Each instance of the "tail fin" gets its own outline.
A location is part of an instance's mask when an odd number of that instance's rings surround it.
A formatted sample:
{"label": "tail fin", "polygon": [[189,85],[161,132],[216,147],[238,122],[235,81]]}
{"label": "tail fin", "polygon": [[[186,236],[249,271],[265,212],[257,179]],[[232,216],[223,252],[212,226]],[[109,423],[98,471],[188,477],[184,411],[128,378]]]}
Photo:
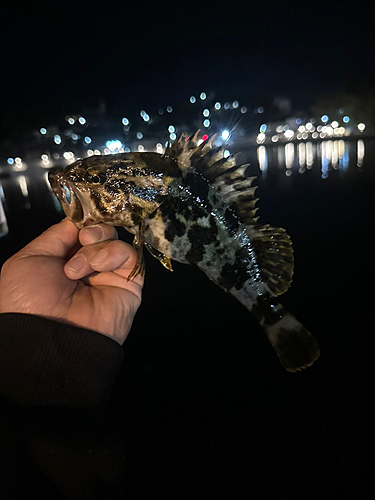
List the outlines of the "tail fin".
{"label": "tail fin", "polygon": [[311,334],[292,314],[288,313],[276,323],[272,325],[263,325],[265,329],[268,339],[275,350],[283,367],[290,372],[295,372],[312,365],[319,356],[320,352],[319,346]]}

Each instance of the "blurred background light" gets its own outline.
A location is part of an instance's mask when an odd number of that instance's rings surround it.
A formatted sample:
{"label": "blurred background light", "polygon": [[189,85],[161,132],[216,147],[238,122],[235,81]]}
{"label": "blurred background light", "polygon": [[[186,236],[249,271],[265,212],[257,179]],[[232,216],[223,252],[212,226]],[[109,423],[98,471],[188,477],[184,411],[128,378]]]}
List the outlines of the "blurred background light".
{"label": "blurred background light", "polygon": [[205,100],[207,97],[206,93],[205,92],[201,92],[200,97],[201,100]]}
{"label": "blurred background light", "polygon": [[221,137],[225,140],[227,140],[229,138],[230,132],[228,130],[224,130],[221,135]]}
{"label": "blurred background light", "polygon": [[214,106],[215,109],[218,110],[221,108],[221,104],[220,102],[216,102]]}
{"label": "blurred background light", "polygon": [[44,135],[47,133],[47,129],[43,127],[41,129],[40,127],[40,132],[43,136]]}
{"label": "blurred background light", "polygon": [[129,125],[129,120],[125,117],[123,117],[122,120],[122,124],[125,126]]}
{"label": "blurred background light", "polygon": [[57,145],[61,144],[62,140],[60,135],[56,134],[54,136],[54,141]]}
{"label": "blurred background light", "polygon": [[167,106],[167,108],[166,108],[168,113],[171,113],[173,110],[172,106]]}
{"label": "blurred background light", "polygon": [[190,102],[193,103],[197,102],[196,101],[196,97],[192,95],[190,98]]}
{"label": "blurred background light", "polygon": [[86,119],[85,118],[81,116],[78,120],[81,125],[82,125],[86,123]]}

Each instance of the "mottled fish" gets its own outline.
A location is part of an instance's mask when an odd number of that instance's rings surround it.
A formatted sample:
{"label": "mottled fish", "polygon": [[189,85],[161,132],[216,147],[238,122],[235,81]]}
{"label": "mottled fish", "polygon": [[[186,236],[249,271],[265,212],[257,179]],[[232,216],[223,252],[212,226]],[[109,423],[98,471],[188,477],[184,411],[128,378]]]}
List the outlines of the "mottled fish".
{"label": "mottled fish", "polygon": [[305,327],[279,303],[277,296],[289,289],[293,272],[293,252],[290,239],[284,229],[258,223],[255,193],[256,187],[251,186],[255,177],[246,177],[247,165],[236,165],[236,156],[225,157],[223,147],[214,147],[214,137],[197,145],[198,132],[188,140],[181,136],[175,143],[167,147],[164,154],[149,152],[139,152],[90,157],[78,160],[61,171],[50,171],[49,178],[51,185],[67,216],[79,228],[101,222],[116,226],[122,226],[135,236],[133,243],[138,253],[137,263],[131,273],[130,280],[143,271],[143,246],[168,269],[172,270],[171,260],[198,266],[212,281],[238,299],[259,321],[285,369],[294,372],[311,365],[320,355],[319,345]]}

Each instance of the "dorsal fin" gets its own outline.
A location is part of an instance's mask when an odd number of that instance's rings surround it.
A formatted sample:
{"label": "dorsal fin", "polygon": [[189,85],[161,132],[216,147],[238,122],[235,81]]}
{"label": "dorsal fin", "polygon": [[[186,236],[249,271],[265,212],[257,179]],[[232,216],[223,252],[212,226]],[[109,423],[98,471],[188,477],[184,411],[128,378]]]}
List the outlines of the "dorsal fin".
{"label": "dorsal fin", "polygon": [[256,225],[245,226],[247,233],[256,253],[261,274],[263,279],[271,290],[276,295],[280,295],[288,289],[292,281],[294,263],[293,250],[290,238],[283,228],[276,228],[269,225]]}
{"label": "dorsal fin", "polygon": [[224,156],[225,147],[213,147],[215,136],[197,145],[198,130],[194,135],[187,140],[182,136],[171,146],[167,149],[165,154],[175,159],[179,165],[182,171],[189,169],[202,175],[217,191],[221,196],[222,200],[232,209],[243,224],[256,253],[259,266],[263,280],[275,295],[279,295],[285,292],[290,285],[293,273],[293,251],[290,239],[284,229],[270,226],[257,224],[259,217],[255,217],[257,210],[255,206],[259,198],[255,198],[256,187],[251,185],[256,177],[246,177],[246,171],[249,164],[236,165],[237,155]]}

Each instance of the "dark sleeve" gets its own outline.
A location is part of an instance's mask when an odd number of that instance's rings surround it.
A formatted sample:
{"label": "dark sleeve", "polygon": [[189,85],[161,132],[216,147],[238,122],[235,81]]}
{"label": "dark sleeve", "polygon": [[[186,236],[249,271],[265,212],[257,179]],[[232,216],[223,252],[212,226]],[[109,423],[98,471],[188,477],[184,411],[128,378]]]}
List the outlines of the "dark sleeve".
{"label": "dark sleeve", "polygon": [[123,360],[123,348],[115,341],[99,333],[57,322],[33,315],[6,313],[0,315],[0,393],[16,404],[37,406],[44,405],[87,407],[99,405],[108,399]]}
{"label": "dark sleeve", "polygon": [[[98,488],[110,488],[112,473],[117,463],[121,463],[117,456],[112,459],[110,451],[103,447],[100,436],[105,428],[105,417],[109,399],[123,360],[123,351],[121,346],[111,339],[99,333],[60,323],[36,316],[20,314],[0,314],[0,497],[7,500],[56,498],[104,498],[97,494]],[[103,465],[111,459],[110,472],[103,476]]]}

